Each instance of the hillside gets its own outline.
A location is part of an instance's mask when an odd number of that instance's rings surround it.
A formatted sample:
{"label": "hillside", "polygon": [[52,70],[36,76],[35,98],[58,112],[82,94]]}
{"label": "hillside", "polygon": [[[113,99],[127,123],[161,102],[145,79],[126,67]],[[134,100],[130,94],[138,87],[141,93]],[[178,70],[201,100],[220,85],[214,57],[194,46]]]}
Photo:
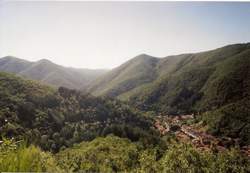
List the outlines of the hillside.
{"label": "hillside", "polygon": [[95,81],[91,82],[87,90],[89,92],[96,96],[101,95],[107,95],[113,97],[117,97],[123,100],[127,100],[131,96],[139,90],[143,90],[147,86],[153,83],[158,79],[166,75],[175,69],[175,68],[179,61],[191,55],[185,54],[177,56],[171,56],[164,58],[158,58],[150,56],[145,54],[142,54],[137,56],[116,68],[101,76]]}
{"label": "hillside", "polygon": [[41,146],[42,149],[54,152],[58,151],[62,147],[68,147],[78,142],[91,140],[99,136],[105,136],[111,133],[121,137],[125,137],[135,141],[143,140],[145,145],[159,143],[158,134],[152,129],[153,123],[152,118],[147,118],[140,112],[130,108],[126,105],[118,101],[105,98],[99,98],[84,94],[76,90],[72,90],[62,87],[57,90],[30,80],[24,80],[11,74],[0,72],[0,129],[1,133],[0,142],[2,137],[14,138],[18,140],[25,139],[29,142]]}
{"label": "hillside", "polygon": [[[153,93],[157,91],[157,87],[161,86],[170,81],[170,79],[176,81],[181,80],[188,77],[187,74],[196,74],[196,81],[201,81],[202,88],[206,80],[211,76],[216,73],[215,70],[219,64],[222,66],[228,61],[232,61],[242,54],[248,54],[249,44],[237,44],[223,47],[215,50],[193,54],[186,54],[164,57],[166,58],[157,58],[143,54],[136,57],[116,68],[101,76],[96,80],[90,84],[87,91],[95,95],[106,95],[118,98],[124,100],[130,100],[136,97],[147,97],[148,100],[152,99],[150,94],[156,97]],[[176,88],[177,82],[174,82],[172,88]],[[189,87],[187,81],[185,86]],[[192,78],[189,83],[193,83]],[[202,75],[206,73],[206,76]],[[160,100],[157,96],[158,100]]]}
{"label": "hillside", "polygon": [[175,70],[154,83],[146,89],[142,90],[131,97],[130,100],[131,104],[139,108],[146,110],[154,110],[158,112],[169,114],[175,114],[196,113],[199,118],[203,121],[204,125],[208,125],[208,131],[219,136],[225,136],[233,138],[238,138],[241,145],[250,145],[250,137],[249,133],[250,129],[250,50],[250,44],[239,44],[237,45],[232,45],[217,49],[212,51],[196,54],[182,60],[178,65]]}
{"label": "hillside", "polygon": [[159,59],[150,56],[145,54],[142,54],[116,68],[105,74],[92,83],[91,82],[87,91],[92,93],[94,95],[106,95],[114,97],[114,96],[118,96],[122,93],[128,92],[129,91],[133,89],[146,83],[152,82],[156,77],[156,72],[154,69],[155,65],[158,63]]}
{"label": "hillside", "polygon": [[166,62],[165,65],[160,64],[162,69],[169,69],[170,66],[172,70],[165,71],[163,76],[161,72],[158,78],[144,89],[139,91],[130,97],[130,101],[136,100],[136,102],[147,107],[147,106],[153,109],[160,109],[164,112],[180,113],[195,110],[208,110],[214,107],[219,107],[225,104],[242,99],[243,96],[247,96],[249,79],[250,51],[250,44],[240,44],[236,45],[232,45],[206,52],[196,54],[192,54],[184,56],[170,57],[178,60],[174,65],[172,62],[167,63],[167,58],[161,60]]}
{"label": "hillside", "polygon": [[[181,114],[194,113],[200,116],[204,123],[209,125],[209,131],[217,135],[224,135],[235,138],[240,138],[243,144],[250,144],[250,135],[249,137],[250,123],[250,43],[246,44],[241,44],[229,45],[224,47],[209,51],[193,54],[187,54],[172,56],[160,59],[144,55],[135,58],[99,78],[89,91],[96,95],[106,95],[113,96],[126,101],[131,105],[146,111],[154,111],[164,114]],[[105,86],[105,80],[110,81]]]}
{"label": "hillside", "polygon": [[65,67],[55,64],[49,60],[43,59],[36,62],[32,62],[8,56],[0,59],[0,71],[8,72],[17,74],[25,77],[29,79],[38,80],[46,84],[49,84],[56,87],[63,86],[65,87],[77,89],[86,87],[90,82],[106,72],[106,70],[99,70],[81,69],[71,68]]}

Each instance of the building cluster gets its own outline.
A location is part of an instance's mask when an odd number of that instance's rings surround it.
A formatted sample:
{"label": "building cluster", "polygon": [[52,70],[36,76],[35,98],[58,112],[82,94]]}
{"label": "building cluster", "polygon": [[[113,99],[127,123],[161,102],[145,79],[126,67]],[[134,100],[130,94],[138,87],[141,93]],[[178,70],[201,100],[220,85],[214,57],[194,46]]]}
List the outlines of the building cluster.
{"label": "building cluster", "polygon": [[[160,135],[165,135],[168,133],[173,133],[179,141],[187,143],[190,143],[195,147],[200,150],[204,151],[208,151],[215,150],[219,152],[226,150],[229,147],[238,144],[238,140],[227,137],[222,138],[218,138],[205,132],[202,130],[197,128],[192,125],[188,125],[185,123],[186,121],[194,118],[194,115],[184,115],[174,116],[169,115],[165,116],[157,116],[155,123],[155,128],[162,134]],[[245,146],[241,148],[242,152],[250,157],[250,146]]]}

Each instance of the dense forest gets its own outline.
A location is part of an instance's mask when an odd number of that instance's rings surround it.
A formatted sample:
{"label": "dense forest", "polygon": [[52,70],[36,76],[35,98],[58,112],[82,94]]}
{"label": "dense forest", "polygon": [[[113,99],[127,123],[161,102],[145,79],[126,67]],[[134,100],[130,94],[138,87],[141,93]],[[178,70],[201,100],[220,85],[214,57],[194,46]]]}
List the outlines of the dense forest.
{"label": "dense forest", "polygon": [[[180,173],[184,172],[197,173],[211,173],[215,172],[226,173],[241,173],[250,172],[250,157],[242,153],[242,146],[250,146],[250,44],[237,44],[202,53],[173,56],[160,59],[145,55],[140,55],[117,68],[105,74],[94,82],[87,88],[79,90],[65,87],[52,87],[37,81],[29,80],[14,74],[0,72],[0,171],[56,172],[159,172]],[[199,150],[189,143],[179,141],[174,133],[162,134],[155,126],[156,117],[163,116],[177,117],[186,114],[191,114],[195,116],[188,124],[197,124],[205,129],[207,133],[220,138],[228,137],[237,140],[237,144],[232,144],[220,151],[212,145],[208,150]]]}
{"label": "dense forest", "polygon": [[90,172],[153,172],[180,173],[184,172],[199,173],[213,173],[217,172],[224,173],[245,173],[250,171],[250,163],[249,158],[242,156],[239,150],[233,148],[222,152],[199,152],[189,144],[169,143],[167,149],[160,152],[159,151],[158,147],[149,147],[145,149],[140,143],[132,142],[126,138],[121,138],[110,135],[104,138],[99,137],[90,142],[83,142],[72,147],[62,150],[55,154],[48,153],[42,150],[36,146],[32,145],[28,146],[22,143],[15,143],[11,140],[4,140],[0,147],[0,171],[39,172],[77,172],[81,171]]}
{"label": "dense forest", "polygon": [[106,98],[94,97],[88,94],[84,94],[78,91],[61,87],[56,90],[33,81],[25,80],[10,74],[4,73],[0,73],[0,120],[1,124],[0,128],[2,136],[10,138],[14,137],[18,139],[23,139],[30,143],[38,144],[42,149],[54,152],[58,151],[62,147],[68,147],[77,142],[91,140],[98,136],[105,136],[112,133],[121,137],[126,137],[134,141],[142,141],[145,145],[156,144],[160,141],[157,132],[152,128],[153,118],[143,116],[141,112],[133,109],[117,100]]}

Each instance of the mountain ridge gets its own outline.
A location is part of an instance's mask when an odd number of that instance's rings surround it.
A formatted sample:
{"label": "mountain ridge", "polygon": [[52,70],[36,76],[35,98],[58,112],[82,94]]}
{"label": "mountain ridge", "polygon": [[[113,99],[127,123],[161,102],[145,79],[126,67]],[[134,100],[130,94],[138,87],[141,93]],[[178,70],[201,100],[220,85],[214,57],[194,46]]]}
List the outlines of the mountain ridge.
{"label": "mountain ridge", "polygon": [[[189,68],[190,64],[197,63],[198,66],[204,64],[210,65],[217,62],[223,61],[227,56],[223,56],[219,54],[222,53],[228,54],[227,52],[233,51],[237,51],[236,48],[241,49],[250,43],[242,43],[240,44],[235,44],[224,46],[220,48],[215,49],[198,53],[189,53],[177,55],[173,55],[161,58],[157,58],[146,54],[141,54],[135,57],[115,68],[111,70],[107,73],[99,77],[88,85],[87,91],[97,96],[100,95],[106,95],[114,97],[122,98],[121,95],[129,95],[129,92],[135,90],[143,85],[147,85],[151,82],[161,80],[161,78],[165,78],[170,74],[174,73],[178,73],[178,70],[181,69]],[[120,86],[125,85],[130,85],[134,78],[139,79],[137,80],[148,78],[148,80],[144,80],[133,86],[129,86],[128,89],[119,89]],[[144,75],[140,74],[143,72],[145,73]],[[230,52],[228,56],[230,56],[231,56]]]}
{"label": "mountain ridge", "polygon": [[58,87],[62,86],[74,89],[78,89],[83,88],[89,84],[89,83],[100,75],[106,72],[108,70],[100,69],[95,69],[97,70],[78,68],[66,67],[56,64],[51,61],[47,59],[43,59],[33,62],[21,59],[11,56],[7,56],[0,59],[0,71],[14,73],[21,76],[34,80],[38,80],[46,84]]}

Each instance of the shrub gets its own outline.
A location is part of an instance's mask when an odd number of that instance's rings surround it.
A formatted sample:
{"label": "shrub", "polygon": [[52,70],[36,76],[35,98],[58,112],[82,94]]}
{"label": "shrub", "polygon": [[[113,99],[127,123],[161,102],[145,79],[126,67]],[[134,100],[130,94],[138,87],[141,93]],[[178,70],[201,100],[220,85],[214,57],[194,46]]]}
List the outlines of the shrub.
{"label": "shrub", "polygon": [[0,146],[0,171],[9,172],[61,172],[61,171],[56,165],[56,163],[53,157],[48,153],[42,151],[38,148],[32,145],[28,147],[26,147],[23,143],[19,146],[11,140],[4,140],[2,144]]}

